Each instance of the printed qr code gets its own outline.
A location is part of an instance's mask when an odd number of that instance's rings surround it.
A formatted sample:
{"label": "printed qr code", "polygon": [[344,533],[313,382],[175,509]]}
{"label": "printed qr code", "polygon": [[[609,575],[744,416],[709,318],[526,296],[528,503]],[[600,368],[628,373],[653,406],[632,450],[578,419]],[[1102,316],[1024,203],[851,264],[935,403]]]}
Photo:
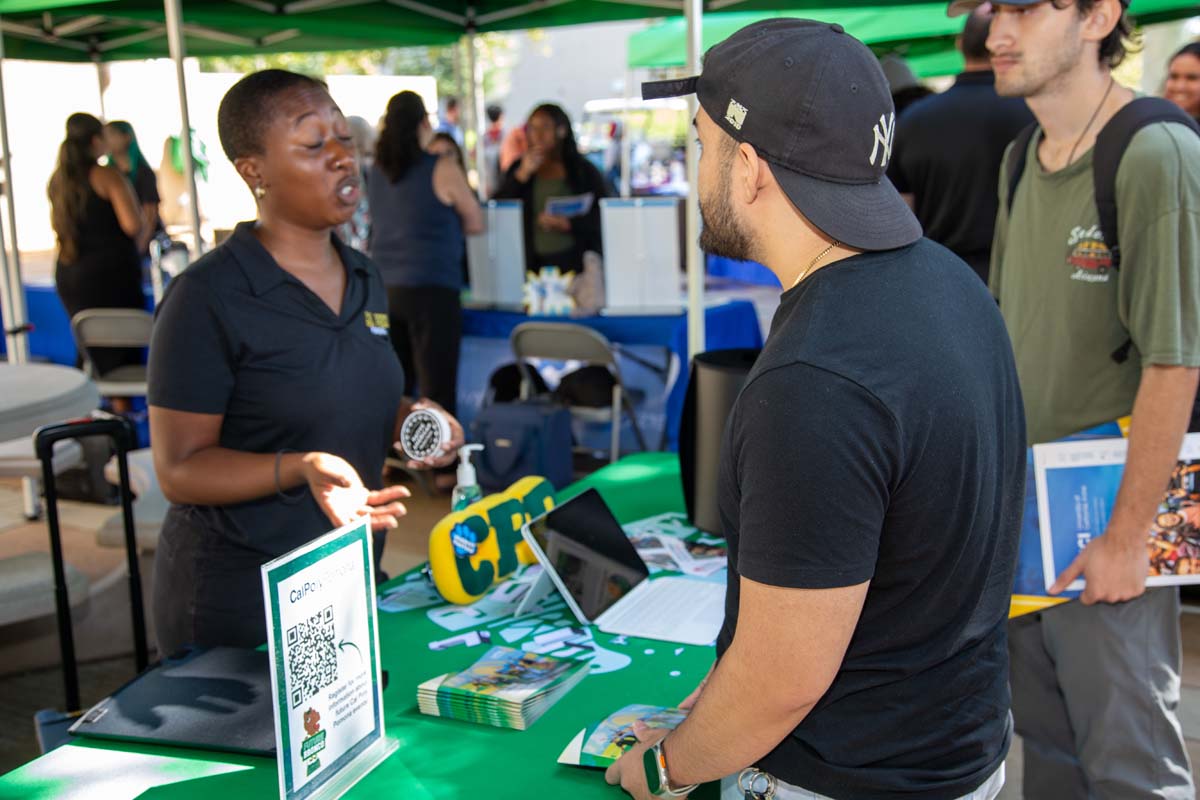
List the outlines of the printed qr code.
{"label": "printed qr code", "polygon": [[319,613],[289,629],[286,635],[287,667],[291,686],[291,708],[298,707],[337,679],[337,655],[332,605]]}

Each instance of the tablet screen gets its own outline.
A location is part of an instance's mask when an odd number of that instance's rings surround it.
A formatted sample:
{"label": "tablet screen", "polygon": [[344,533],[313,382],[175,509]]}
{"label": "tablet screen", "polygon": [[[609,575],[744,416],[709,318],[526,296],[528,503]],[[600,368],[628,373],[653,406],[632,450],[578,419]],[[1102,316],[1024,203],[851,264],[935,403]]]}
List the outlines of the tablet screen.
{"label": "tablet screen", "polygon": [[548,563],[589,621],[593,621],[649,575],[646,566],[599,494],[593,488],[530,523],[530,532],[545,555]]}

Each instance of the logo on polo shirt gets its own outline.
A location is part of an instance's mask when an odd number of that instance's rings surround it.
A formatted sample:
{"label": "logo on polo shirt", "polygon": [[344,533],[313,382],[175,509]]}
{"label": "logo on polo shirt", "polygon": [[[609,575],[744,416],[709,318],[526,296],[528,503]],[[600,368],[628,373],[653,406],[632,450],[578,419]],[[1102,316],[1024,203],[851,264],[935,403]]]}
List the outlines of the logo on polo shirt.
{"label": "logo on polo shirt", "polygon": [[1068,249],[1067,264],[1073,270],[1070,276],[1071,280],[1088,283],[1106,283],[1110,281],[1113,263],[1112,252],[1105,242],[1099,226],[1093,225],[1089,227],[1077,226],[1071,230],[1067,243]]}
{"label": "logo on polo shirt", "polygon": [[389,326],[389,319],[387,313],[366,311],[364,313],[366,325],[372,334],[379,336],[388,336]]}
{"label": "logo on polo shirt", "polygon": [[726,121],[736,129],[740,131],[744,125],[748,109],[732,98],[729,103],[725,117]]}

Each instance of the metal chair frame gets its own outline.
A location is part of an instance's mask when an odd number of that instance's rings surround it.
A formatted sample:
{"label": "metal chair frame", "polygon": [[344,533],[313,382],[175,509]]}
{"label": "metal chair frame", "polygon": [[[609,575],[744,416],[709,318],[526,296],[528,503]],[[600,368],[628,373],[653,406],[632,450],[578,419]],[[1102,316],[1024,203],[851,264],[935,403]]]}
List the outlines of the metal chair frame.
{"label": "metal chair frame", "polygon": [[614,379],[611,407],[605,411],[603,420],[596,416],[597,409],[570,408],[572,415],[587,421],[607,421],[611,423],[610,462],[615,462],[620,456],[620,442],[622,411],[628,415],[639,448],[644,451],[646,446],[633,406],[624,387],[615,350],[607,338],[593,329],[576,323],[539,322],[523,322],[513,330],[510,339],[511,348],[523,378],[521,390],[522,399],[528,399],[531,384],[529,358],[575,360],[607,368]]}

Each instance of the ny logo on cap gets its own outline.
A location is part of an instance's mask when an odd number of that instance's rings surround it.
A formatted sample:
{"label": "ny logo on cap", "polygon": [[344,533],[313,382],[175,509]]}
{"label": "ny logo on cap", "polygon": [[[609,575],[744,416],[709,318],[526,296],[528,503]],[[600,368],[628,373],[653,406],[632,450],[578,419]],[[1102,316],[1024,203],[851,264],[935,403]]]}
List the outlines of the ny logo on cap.
{"label": "ny logo on cap", "polygon": [[725,117],[726,121],[736,129],[740,131],[744,124],[747,113],[747,108],[743,106],[735,100],[731,99],[727,109]]}
{"label": "ny logo on cap", "polygon": [[895,113],[886,116],[882,115],[874,127],[874,142],[870,158],[870,165],[875,166],[880,153],[880,147],[882,144],[882,156],[881,167],[886,167],[891,157],[894,142],[895,126]]}

